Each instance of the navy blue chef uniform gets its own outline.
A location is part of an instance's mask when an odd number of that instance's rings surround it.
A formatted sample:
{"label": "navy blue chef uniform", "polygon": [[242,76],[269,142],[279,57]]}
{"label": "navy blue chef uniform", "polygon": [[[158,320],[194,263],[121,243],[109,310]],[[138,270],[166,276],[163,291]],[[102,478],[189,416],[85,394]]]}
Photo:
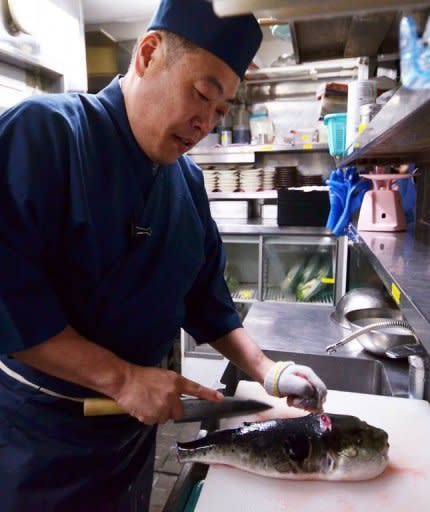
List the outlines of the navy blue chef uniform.
{"label": "navy blue chef uniform", "polygon": [[[47,95],[28,100],[5,113],[0,119],[1,185],[0,190],[0,292],[21,337],[1,339],[2,362],[29,380],[60,393],[78,397],[89,396],[90,391],[47,375],[7,357],[8,353],[33,346],[57,334],[69,323],[81,334],[128,360],[146,366],[157,365],[168,352],[179,328],[183,327],[200,342],[212,341],[241,325],[223,278],[224,255],[215,223],[211,218],[201,172],[186,155],[171,165],[154,166],[138,146],[129,127],[119,83],[118,78],[97,95]],[[82,416],[82,405],[48,396],[19,383],[0,372],[0,499],[2,511],[51,510],[110,510],[107,505],[124,485],[153,451],[154,428],[143,426],[128,416],[89,419]],[[34,502],[34,489],[39,492],[38,503]],[[105,508],[94,508],[105,500]]]}

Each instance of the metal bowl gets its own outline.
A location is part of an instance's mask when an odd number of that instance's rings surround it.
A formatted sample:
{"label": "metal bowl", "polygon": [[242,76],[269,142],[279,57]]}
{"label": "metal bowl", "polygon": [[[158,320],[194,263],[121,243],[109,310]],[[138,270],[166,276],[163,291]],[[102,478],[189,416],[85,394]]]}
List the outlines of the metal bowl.
{"label": "metal bowl", "polygon": [[[407,329],[402,327],[384,327],[384,328],[368,332],[357,337],[357,339],[366,351],[370,352],[377,355],[384,355],[387,350],[395,346],[412,343],[416,343],[416,339],[412,333]],[[353,332],[363,327],[386,320],[404,320],[400,310],[385,308],[369,308],[347,312],[345,318],[349,324]]]}
{"label": "metal bowl", "polygon": [[385,293],[375,288],[358,288],[350,291],[343,295],[337,304],[335,310],[331,315],[331,319],[342,327],[350,329],[351,327],[345,317],[345,315],[351,311],[373,308],[390,308],[395,309],[395,305],[391,298]]}

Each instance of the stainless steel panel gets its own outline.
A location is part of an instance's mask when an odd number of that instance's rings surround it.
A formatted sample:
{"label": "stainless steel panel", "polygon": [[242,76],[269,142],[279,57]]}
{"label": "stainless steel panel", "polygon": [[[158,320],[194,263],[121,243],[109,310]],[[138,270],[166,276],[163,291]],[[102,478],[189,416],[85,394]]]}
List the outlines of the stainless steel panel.
{"label": "stainless steel panel", "polygon": [[[275,361],[284,360],[293,360],[297,364],[309,366],[314,370],[325,383],[329,389],[351,392],[390,396],[394,393],[388,374],[383,365],[380,361],[355,358],[341,357],[334,357],[322,355],[287,352],[265,351],[266,355]],[[239,381],[245,379],[245,374],[238,372],[235,368],[232,372],[228,365],[221,380],[222,383],[226,385],[226,394],[234,393],[234,389]]]}
{"label": "stainless steel panel", "polygon": [[430,116],[430,89],[416,91],[402,87],[397,92],[372,120],[367,128],[359,137],[356,142],[357,148],[354,152],[339,163],[341,167],[354,163],[383,163],[392,164],[398,162],[428,162],[430,158],[430,133],[428,129],[428,120]]}
{"label": "stainless steel panel", "polygon": [[[298,362],[301,354],[314,354],[335,359],[340,357],[341,361],[346,358],[353,358],[375,360],[374,356],[367,354],[356,340],[352,341],[342,349],[342,353],[338,353],[328,356],[325,351],[326,345],[340,340],[348,331],[342,328],[330,320],[330,315],[333,311],[334,307],[309,304],[290,304],[257,302],[253,304],[244,322],[245,327],[256,342],[263,350],[285,353],[288,358],[294,361]],[[378,358],[387,374],[394,395],[408,397],[408,365],[406,361],[384,359]]]}

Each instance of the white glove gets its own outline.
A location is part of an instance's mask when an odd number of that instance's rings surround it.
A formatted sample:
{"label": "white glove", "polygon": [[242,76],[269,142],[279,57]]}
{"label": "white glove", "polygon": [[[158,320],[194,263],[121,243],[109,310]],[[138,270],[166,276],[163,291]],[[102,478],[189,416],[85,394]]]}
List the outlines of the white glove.
{"label": "white glove", "polygon": [[264,381],[264,388],[271,395],[279,397],[287,396],[292,399],[291,404],[296,407],[307,409],[322,410],[323,404],[326,398],[327,390],[326,386],[310,367],[306,366],[298,365],[291,361],[280,361],[275,363],[266,375]]}

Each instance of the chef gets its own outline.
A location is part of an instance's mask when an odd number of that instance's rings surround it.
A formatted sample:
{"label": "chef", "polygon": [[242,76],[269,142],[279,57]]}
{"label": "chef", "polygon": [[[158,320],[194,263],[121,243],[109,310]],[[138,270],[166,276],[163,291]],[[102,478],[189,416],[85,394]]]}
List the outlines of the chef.
{"label": "chef", "polygon": [[[325,398],[326,387],[310,368],[287,362],[274,363],[266,357],[243,329],[223,277],[225,257],[221,241],[210,212],[201,171],[184,153],[202,139],[228,111],[241,80],[261,42],[261,30],[253,16],[219,19],[206,0],[162,0],[145,34],[138,40],[127,75],[117,77],[98,94],[57,94],[29,98],[0,116],[0,294],[20,336],[1,337],[0,384],[0,499],[2,512],[47,511],[82,512],[147,510],[151,490],[156,424],[182,417],[181,395],[186,394],[214,401],[222,400],[221,394],[159,366],[181,327],[201,343],[209,342],[273,394],[286,397],[305,408],[320,408]],[[129,414],[109,417],[83,418],[81,398],[102,395],[114,399]]]}

